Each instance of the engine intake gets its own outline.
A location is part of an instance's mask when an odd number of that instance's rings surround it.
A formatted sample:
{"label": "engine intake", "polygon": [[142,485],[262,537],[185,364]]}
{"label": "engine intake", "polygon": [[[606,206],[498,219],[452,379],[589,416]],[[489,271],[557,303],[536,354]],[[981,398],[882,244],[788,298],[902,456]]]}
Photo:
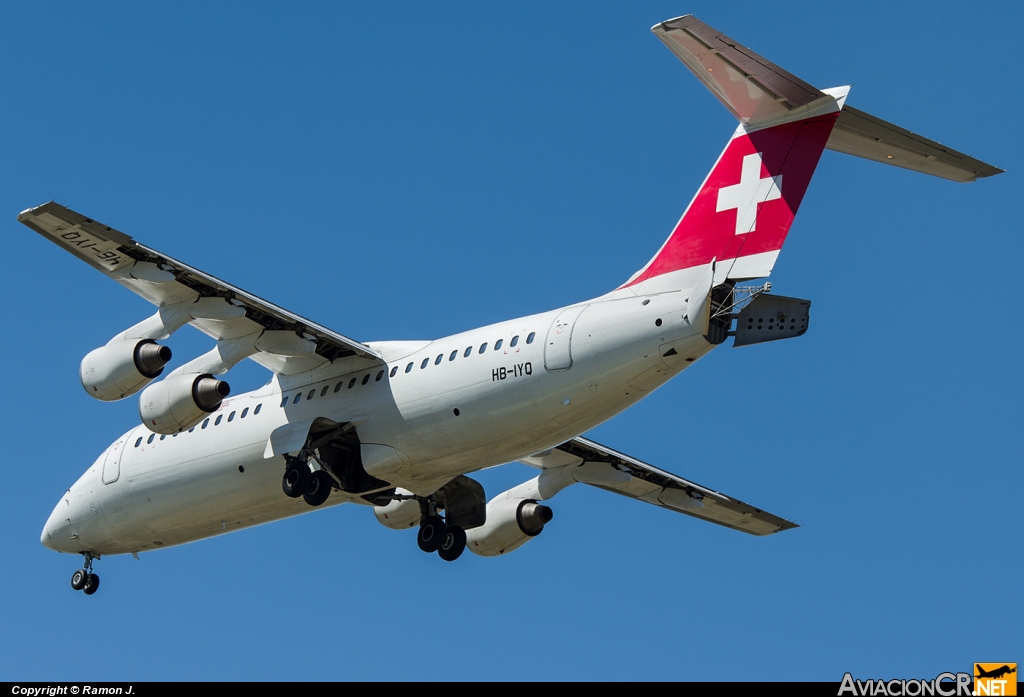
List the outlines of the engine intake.
{"label": "engine intake", "polygon": [[172,354],[169,347],[156,344],[153,340],[145,339],[136,341],[130,340],[113,342],[88,353],[82,361],[80,367],[80,376],[83,387],[90,396],[102,401],[116,401],[135,394],[163,372],[164,366],[171,360]]}
{"label": "engine intake", "polygon": [[141,419],[146,426],[155,432],[169,435],[182,431],[195,425],[207,414],[217,410],[225,397],[229,396],[230,388],[227,382],[220,380],[209,374],[183,374],[170,377],[146,388],[140,396],[139,410]]}
{"label": "engine intake", "polygon": [[476,554],[483,556],[498,556],[517,549],[543,531],[545,525],[553,519],[553,512],[551,508],[528,499],[495,499],[488,503],[485,525],[467,531],[467,547]]}

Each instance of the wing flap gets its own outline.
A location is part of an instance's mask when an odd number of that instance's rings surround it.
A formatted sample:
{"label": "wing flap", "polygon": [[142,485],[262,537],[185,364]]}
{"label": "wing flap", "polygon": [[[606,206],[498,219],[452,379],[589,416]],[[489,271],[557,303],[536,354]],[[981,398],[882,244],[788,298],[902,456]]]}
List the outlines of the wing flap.
{"label": "wing flap", "polygon": [[615,482],[608,478],[604,481],[576,479],[598,488],[753,535],[763,536],[794,528],[798,525],[738,500],[581,437],[577,437],[548,452],[522,459],[525,464],[544,469],[569,466],[579,467],[591,463],[605,463],[631,476],[628,481]]}
{"label": "wing flap", "polygon": [[194,319],[189,323],[218,341],[248,336],[260,330],[290,331],[317,343],[312,355],[290,356],[261,351],[251,356],[256,362],[279,374],[290,375],[312,370],[339,358],[354,356],[379,362],[380,355],[369,347],[284,309],[169,256],[139,243],[124,233],[86,217],[59,204],[52,202],[21,212],[17,220],[158,307],[209,297],[222,297],[244,308],[244,317]]}

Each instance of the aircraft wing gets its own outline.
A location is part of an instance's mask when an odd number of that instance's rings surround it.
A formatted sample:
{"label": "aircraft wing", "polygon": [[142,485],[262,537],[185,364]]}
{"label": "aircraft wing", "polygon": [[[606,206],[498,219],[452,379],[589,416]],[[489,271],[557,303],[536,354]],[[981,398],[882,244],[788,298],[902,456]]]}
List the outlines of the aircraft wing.
{"label": "aircraft wing", "polygon": [[762,536],[797,527],[794,523],[761,510],[743,502],[700,485],[584,438],[577,437],[548,452],[522,459],[525,464],[544,469],[572,466],[572,476],[575,480],[606,490],[750,534]]}
{"label": "aircraft wing", "polygon": [[20,222],[158,307],[206,297],[223,297],[236,306],[244,308],[244,315],[230,319],[193,319],[190,324],[218,341],[251,335],[261,329],[293,331],[317,344],[313,354],[287,356],[261,351],[251,356],[253,360],[276,373],[288,375],[312,370],[339,358],[354,356],[379,361],[380,355],[369,347],[277,306],[162,253],[142,245],[129,236],[51,201],[23,212],[17,217]]}

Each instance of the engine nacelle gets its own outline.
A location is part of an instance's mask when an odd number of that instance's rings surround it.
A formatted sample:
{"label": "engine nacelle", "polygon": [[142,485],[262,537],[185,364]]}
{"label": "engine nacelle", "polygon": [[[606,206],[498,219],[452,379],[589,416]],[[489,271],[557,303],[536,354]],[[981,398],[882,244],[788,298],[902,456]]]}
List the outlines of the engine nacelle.
{"label": "engine nacelle", "polygon": [[158,345],[151,339],[118,341],[93,350],[85,356],[80,365],[80,375],[82,386],[90,396],[102,401],[115,401],[133,395],[162,373],[164,367],[171,359],[171,351],[169,347]]}
{"label": "engine nacelle", "polygon": [[[417,526],[421,523],[421,509],[418,500],[407,499],[405,500],[392,500],[387,506],[374,506],[374,513],[377,520],[383,525],[391,529],[401,530]],[[407,495],[412,492],[399,488],[395,492]]]}
{"label": "engine nacelle", "polygon": [[551,508],[528,499],[505,499],[493,500],[487,504],[485,525],[467,531],[467,548],[476,554],[483,556],[498,556],[516,549],[541,533],[546,523],[552,521],[553,513]]}
{"label": "engine nacelle", "polygon": [[153,432],[169,435],[180,432],[193,426],[203,419],[206,414],[216,411],[223,400],[231,392],[228,383],[217,379],[209,374],[182,374],[169,377],[146,388],[140,396],[139,408],[141,420]]}

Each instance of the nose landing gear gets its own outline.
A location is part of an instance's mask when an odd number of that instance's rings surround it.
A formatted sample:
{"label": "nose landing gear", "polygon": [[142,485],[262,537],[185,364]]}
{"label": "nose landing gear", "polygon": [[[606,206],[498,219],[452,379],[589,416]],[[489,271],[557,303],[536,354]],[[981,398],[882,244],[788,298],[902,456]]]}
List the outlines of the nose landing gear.
{"label": "nose landing gear", "polygon": [[92,573],[92,565],[94,558],[99,558],[88,552],[83,553],[84,561],[84,568],[75,571],[72,576],[71,583],[72,588],[77,591],[81,590],[87,595],[92,595],[98,590],[100,582],[99,575]]}

